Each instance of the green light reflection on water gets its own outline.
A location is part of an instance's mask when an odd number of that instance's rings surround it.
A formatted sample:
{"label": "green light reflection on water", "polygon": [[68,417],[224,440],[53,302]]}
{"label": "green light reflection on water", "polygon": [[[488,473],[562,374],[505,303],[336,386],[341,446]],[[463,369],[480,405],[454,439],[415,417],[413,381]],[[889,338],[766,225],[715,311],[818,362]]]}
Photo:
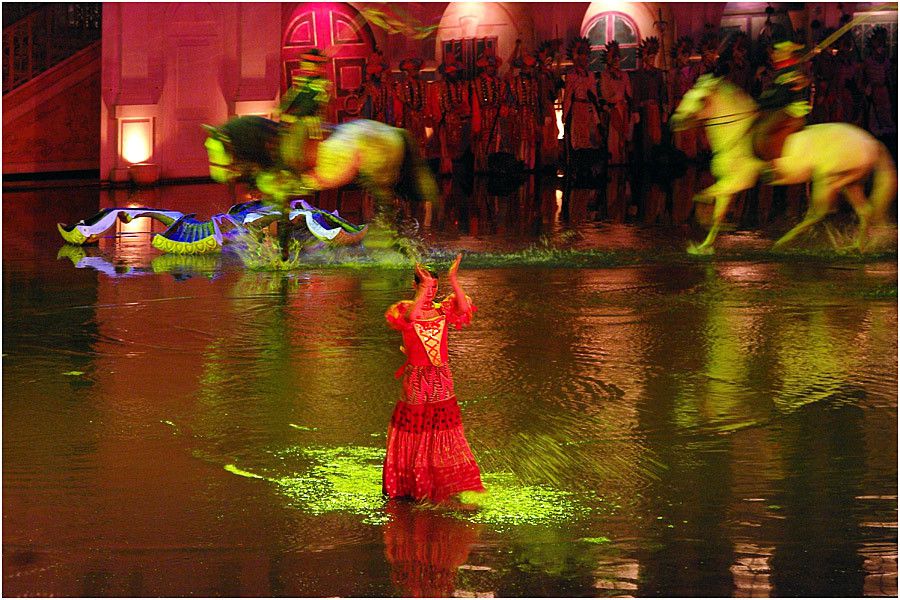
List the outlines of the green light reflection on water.
{"label": "green light reflection on water", "polygon": [[[287,496],[293,505],[314,515],[339,511],[347,512],[363,516],[363,522],[376,525],[385,523],[390,519],[383,510],[387,500],[382,494],[382,464],[385,452],[382,448],[355,446],[332,447],[290,447],[275,454],[280,458],[304,457],[312,460],[312,465],[304,474],[284,476],[265,476],[241,469],[232,464],[225,465],[225,470],[240,476],[268,481],[277,485],[280,492]],[[588,509],[579,503],[572,493],[541,485],[522,485],[511,473],[483,473],[483,480],[488,492],[478,495],[477,506],[460,506],[451,504],[444,507],[449,515],[467,521],[503,527],[514,525],[559,523],[567,522],[579,515],[588,513]]]}

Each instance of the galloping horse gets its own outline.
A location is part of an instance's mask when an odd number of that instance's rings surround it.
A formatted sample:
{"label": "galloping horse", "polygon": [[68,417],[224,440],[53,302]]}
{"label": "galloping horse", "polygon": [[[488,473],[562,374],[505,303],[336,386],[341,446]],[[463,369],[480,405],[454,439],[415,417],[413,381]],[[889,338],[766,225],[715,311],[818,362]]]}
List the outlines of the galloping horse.
{"label": "galloping horse", "polygon": [[[896,168],[886,147],[863,129],[844,123],[827,123],[808,126],[786,138],[782,155],[768,171],[766,163],[755,156],[752,147],[751,128],[759,113],[757,103],[742,90],[723,78],[703,75],[684,96],[670,120],[670,127],[676,131],[704,125],[713,155],[710,171],[717,181],[694,197],[698,202],[715,201],[711,228],[705,240],[698,246],[691,245],[687,251],[697,254],[709,254],[734,195],[753,187],[762,172],[764,181],[772,186],[812,182],[809,206],[804,219],[775,242],[774,247],[781,247],[834,211],[839,193],[843,192],[858,216],[859,229],[855,245],[863,251],[869,226],[883,223],[897,188]],[[863,185],[871,173],[873,177],[872,195],[867,199]]]}
{"label": "galloping horse", "polygon": [[336,125],[330,135],[322,141],[311,139],[302,120],[291,124],[280,124],[258,116],[243,116],[233,118],[220,127],[205,126],[209,134],[206,145],[210,161],[211,178],[223,184],[243,179],[267,195],[283,202],[290,197],[357,183],[374,197],[380,209],[386,208],[395,196],[416,200],[435,200],[438,195],[437,186],[412,136],[405,130],[374,121],[362,119]]}

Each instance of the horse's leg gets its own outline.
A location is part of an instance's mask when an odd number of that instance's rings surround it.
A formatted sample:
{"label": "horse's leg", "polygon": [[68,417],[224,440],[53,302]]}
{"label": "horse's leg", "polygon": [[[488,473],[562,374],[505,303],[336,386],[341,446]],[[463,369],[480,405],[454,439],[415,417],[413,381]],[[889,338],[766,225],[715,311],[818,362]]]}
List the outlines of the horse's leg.
{"label": "horse's leg", "polygon": [[861,183],[854,183],[843,188],[843,193],[855,211],[859,220],[859,228],[855,244],[856,248],[863,253],[865,243],[868,237],[868,232],[872,210],[872,208],[867,199]]}
{"label": "horse's leg", "polygon": [[786,233],[773,244],[773,248],[779,248],[788,243],[805,231],[823,219],[828,213],[836,198],[840,188],[831,183],[827,183],[823,181],[816,181],[813,185],[808,209],[806,215],[802,221]]}
{"label": "horse's leg", "polygon": [[721,194],[716,196],[712,219],[712,224],[705,240],[699,246],[689,245],[688,252],[692,254],[708,254],[712,253],[712,246],[721,228],[721,226],[727,214],[733,196],[730,194]]}
{"label": "horse's leg", "polygon": [[689,245],[688,252],[694,254],[708,254],[712,252],[712,245],[716,238],[727,215],[730,205],[735,194],[750,188],[754,185],[758,176],[758,171],[755,167],[756,161],[737,161],[733,159],[718,166],[715,172],[728,174],[694,196],[694,202],[705,202],[709,199],[714,199],[714,207],[711,227],[705,240],[698,246]]}

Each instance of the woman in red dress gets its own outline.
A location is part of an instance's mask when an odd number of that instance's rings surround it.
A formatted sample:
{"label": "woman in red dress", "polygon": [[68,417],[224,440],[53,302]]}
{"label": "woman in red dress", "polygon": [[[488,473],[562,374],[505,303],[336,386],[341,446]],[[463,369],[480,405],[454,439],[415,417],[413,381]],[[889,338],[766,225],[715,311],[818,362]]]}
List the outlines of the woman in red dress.
{"label": "woman in red dress", "polygon": [[387,435],[387,450],[383,473],[383,492],[391,498],[402,497],[439,502],[465,491],[484,491],[479,469],[465,437],[448,360],[448,323],[458,329],[469,323],[476,308],[462,290],[457,279],[457,271],[462,257],[458,255],[447,275],[454,291],[440,303],[434,302],[438,279],[422,266],[416,264],[415,281],[416,297],[411,301],[401,301],[391,306],[385,314],[388,324],[402,333],[403,341],[402,350],[408,358],[395,375],[402,378],[402,395],[393,412]]}

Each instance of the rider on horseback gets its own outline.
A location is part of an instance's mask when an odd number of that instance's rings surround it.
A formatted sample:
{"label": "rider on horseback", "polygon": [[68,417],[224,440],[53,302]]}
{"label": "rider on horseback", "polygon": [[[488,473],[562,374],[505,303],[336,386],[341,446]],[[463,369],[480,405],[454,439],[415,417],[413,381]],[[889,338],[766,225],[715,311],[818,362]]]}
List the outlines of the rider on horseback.
{"label": "rider on horseback", "polygon": [[753,137],[753,150],[761,159],[769,161],[768,176],[773,177],[776,173],[775,161],[781,156],[784,143],[789,135],[798,131],[805,125],[805,117],[810,111],[810,80],[803,70],[802,56],[805,47],[790,40],[784,40],[775,42],[770,52],[771,61],[775,71],[771,83],[761,94],[758,100],[759,108],[763,111],[754,128]]}
{"label": "rider on horseback", "polygon": [[285,163],[299,171],[304,171],[306,147],[305,140],[322,140],[324,113],[330,99],[329,87],[330,83],[325,77],[325,66],[328,58],[321,50],[314,48],[301,55],[300,68],[293,78],[291,87],[285,95],[279,108],[280,118],[282,125],[280,148],[281,156]]}

